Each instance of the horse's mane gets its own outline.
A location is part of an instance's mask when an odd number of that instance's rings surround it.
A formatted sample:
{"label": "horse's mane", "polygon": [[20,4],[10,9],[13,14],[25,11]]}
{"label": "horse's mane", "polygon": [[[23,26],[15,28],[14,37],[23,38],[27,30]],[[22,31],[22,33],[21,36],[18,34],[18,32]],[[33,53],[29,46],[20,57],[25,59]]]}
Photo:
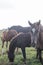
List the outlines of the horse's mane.
{"label": "horse's mane", "polygon": [[25,34],[22,32],[19,33],[12,38],[10,42],[21,34]]}

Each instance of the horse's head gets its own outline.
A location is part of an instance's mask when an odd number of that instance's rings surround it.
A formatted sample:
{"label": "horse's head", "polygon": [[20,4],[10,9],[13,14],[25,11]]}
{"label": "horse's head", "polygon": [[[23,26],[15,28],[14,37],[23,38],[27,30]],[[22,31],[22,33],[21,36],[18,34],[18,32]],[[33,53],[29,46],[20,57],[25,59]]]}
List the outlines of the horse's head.
{"label": "horse's head", "polygon": [[10,51],[7,51],[9,60],[9,62],[14,62],[14,54],[9,52]]}
{"label": "horse's head", "polygon": [[31,38],[31,42],[32,46],[36,45],[39,37],[40,29],[40,20],[37,22],[32,24],[32,23],[28,21],[28,22],[31,27],[31,31],[32,35]]}

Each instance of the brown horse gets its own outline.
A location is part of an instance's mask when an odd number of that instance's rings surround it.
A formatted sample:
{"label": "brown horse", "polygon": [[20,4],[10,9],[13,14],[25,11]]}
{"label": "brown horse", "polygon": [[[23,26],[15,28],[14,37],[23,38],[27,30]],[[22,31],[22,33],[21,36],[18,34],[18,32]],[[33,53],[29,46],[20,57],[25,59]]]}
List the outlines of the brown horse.
{"label": "brown horse", "polygon": [[37,50],[37,57],[39,57],[39,59],[42,64],[43,65],[42,57],[41,56],[41,52],[43,49],[43,27],[40,23],[40,19],[39,22],[33,23],[33,25],[30,21],[29,23],[31,26],[32,38],[32,44],[34,47],[34,44]]}
{"label": "brown horse", "polygon": [[16,30],[7,30],[9,31],[4,31],[2,34],[1,38],[2,42],[2,49],[4,46],[4,42],[6,42],[6,49],[8,46],[8,40],[9,42],[12,38],[13,37],[18,34]]}

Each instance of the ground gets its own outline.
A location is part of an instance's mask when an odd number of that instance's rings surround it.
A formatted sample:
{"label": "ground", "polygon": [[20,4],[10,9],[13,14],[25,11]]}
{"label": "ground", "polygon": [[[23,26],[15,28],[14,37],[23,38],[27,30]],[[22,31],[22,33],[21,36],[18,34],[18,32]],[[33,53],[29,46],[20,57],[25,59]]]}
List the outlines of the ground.
{"label": "ground", "polygon": [[[26,65],[41,65],[40,61],[37,59],[36,58],[36,49],[32,47],[28,48],[26,48]],[[19,49],[19,50],[17,54],[16,53],[15,51],[15,57],[14,64],[12,65],[24,65],[23,60],[22,52],[20,48]],[[0,65],[3,65],[1,64],[5,65],[9,65],[9,62],[7,53],[6,52],[3,56],[1,53],[2,47],[1,48],[2,44],[1,39],[0,40]],[[5,46],[6,44],[5,43],[4,47],[5,52],[7,50]],[[2,33],[0,30],[0,35],[1,37],[1,33]],[[43,57],[43,52],[42,55]]]}

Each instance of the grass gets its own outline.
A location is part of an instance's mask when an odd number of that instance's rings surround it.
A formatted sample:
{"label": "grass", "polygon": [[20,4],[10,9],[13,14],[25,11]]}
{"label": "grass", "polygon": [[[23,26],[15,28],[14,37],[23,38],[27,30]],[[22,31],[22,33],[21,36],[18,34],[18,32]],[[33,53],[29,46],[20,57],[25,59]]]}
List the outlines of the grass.
{"label": "grass", "polygon": [[[26,48],[26,65],[41,65],[40,61],[37,59],[36,58],[36,49],[35,49],[31,47],[30,48]],[[15,57],[13,65],[24,65],[23,61],[23,57],[21,49],[20,48],[17,54],[15,52]],[[9,63],[8,56],[6,52],[4,55],[0,54],[0,65],[12,65],[10,64]],[[1,54],[2,46],[1,48],[2,44],[1,39],[0,40],[0,52]],[[5,52],[7,50],[4,44],[4,48]],[[2,33],[3,32],[0,32],[0,36]]]}

